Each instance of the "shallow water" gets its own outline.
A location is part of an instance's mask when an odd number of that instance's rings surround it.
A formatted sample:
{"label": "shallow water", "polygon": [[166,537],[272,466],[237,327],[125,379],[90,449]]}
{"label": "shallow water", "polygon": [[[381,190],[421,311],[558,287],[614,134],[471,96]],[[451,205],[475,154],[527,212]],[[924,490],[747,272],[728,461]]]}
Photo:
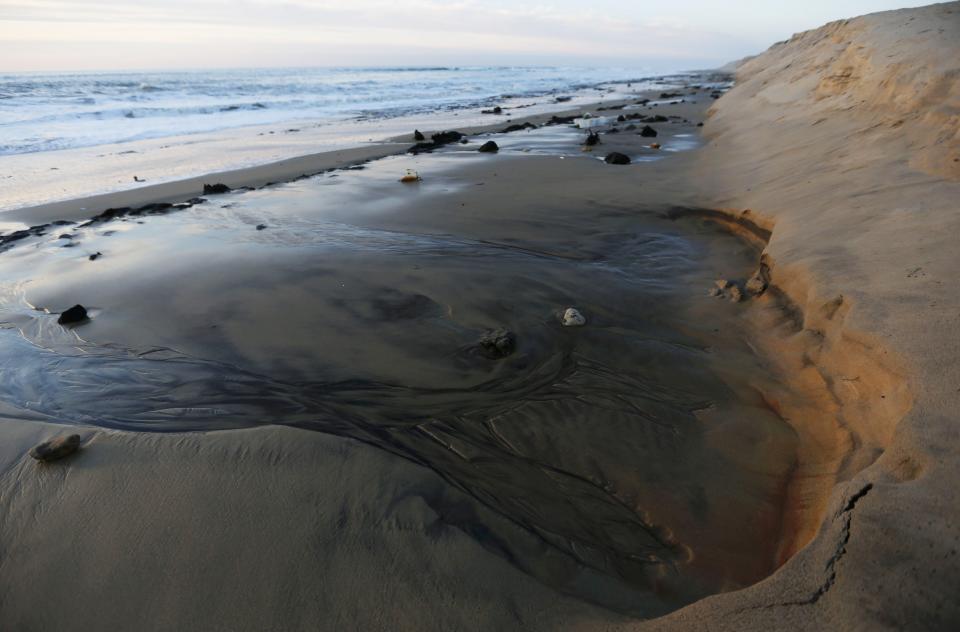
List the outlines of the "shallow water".
{"label": "shallow water", "polygon": [[[169,214],[63,227],[0,252],[0,376],[0,400],[29,417],[142,431],[209,430],[283,423],[359,439],[425,465],[539,539],[540,549],[519,544],[504,527],[479,523],[470,508],[446,507],[443,512],[486,547],[557,589],[624,612],[651,617],[708,594],[757,579],[770,569],[782,481],[791,464],[794,436],[777,416],[747,400],[716,368],[709,340],[731,306],[691,301],[692,292],[702,299],[718,266],[746,271],[754,253],[705,225],[683,227],[617,207],[590,208],[574,197],[551,199],[540,207],[505,199],[500,207],[472,205],[479,188],[497,186],[484,166],[490,158],[457,146],[434,155],[404,156],[260,190],[209,197],[206,203]],[[558,159],[522,155],[525,136],[575,160],[577,132],[562,129],[503,139],[502,169],[521,171],[528,161]],[[480,335],[497,327],[516,333],[517,351],[505,359],[489,359],[475,349]],[[79,301],[91,311],[91,321],[73,329],[56,325],[56,314]],[[584,328],[561,327],[558,314],[574,305],[589,319]],[[426,175],[420,185],[401,186],[396,178],[410,167]],[[750,364],[745,350],[722,361]]]}

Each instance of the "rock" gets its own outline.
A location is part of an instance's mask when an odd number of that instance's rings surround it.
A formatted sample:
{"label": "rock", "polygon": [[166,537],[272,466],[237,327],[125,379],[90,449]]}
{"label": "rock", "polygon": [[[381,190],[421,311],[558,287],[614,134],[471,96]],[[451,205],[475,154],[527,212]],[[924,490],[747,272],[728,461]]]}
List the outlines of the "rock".
{"label": "rock", "polygon": [[555,102],[557,103],[561,103],[568,102],[572,100],[572,97],[568,96],[559,96],[555,98]]}
{"label": "rock", "polygon": [[625,131],[634,131],[637,129],[636,125],[632,124],[628,124],[625,128],[624,127]]}
{"label": "rock", "polygon": [[621,114],[616,118],[617,122],[624,122],[627,120],[625,116]]}
{"label": "rock", "polygon": [[668,99],[673,98],[680,97],[684,96],[680,93],[675,93],[665,92],[660,94],[660,99]]}
{"label": "rock", "polygon": [[654,129],[648,125],[645,125],[639,133],[640,136],[645,137],[658,137],[658,132]]}
{"label": "rock", "polygon": [[530,129],[537,129],[537,126],[529,122],[525,122],[522,124],[517,124],[511,125],[503,129],[500,133],[508,133]]}
{"label": "rock", "polygon": [[660,149],[661,147],[662,146],[658,143],[651,143],[649,147],[652,149]]}
{"label": "rock", "polygon": [[446,131],[431,135],[432,142],[438,144],[447,144],[460,141],[465,135],[457,131]]}
{"label": "rock", "polygon": [[617,152],[612,152],[606,156],[604,160],[607,164],[616,165],[627,165],[631,164],[631,159],[624,154]]}
{"label": "rock", "polygon": [[496,142],[491,140],[484,143],[478,150],[479,152],[486,153],[494,153],[498,152],[499,148]]}
{"label": "rock", "polygon": [[267,227],[267,225],[263,224],[259,224],[256,226],[256,230],[259,231],[265,230]]}
{"label": "rock", "polygon": [[88,259],[91,261],[95,261],[96,260],[103,255],[100,251],[96,252],[96,253],[89,255]]}
{"label": "rock", "polygon": [[733,285],[733,282],[725,279],[719,279],[715,281],[715,285],[719,290],[724,290]]}
{"label": "rock", "polygon": [[226,185],[221,183],[212,184],[208,184],[204,183],[203,186],[203,195],[212,194],[221,194],[230,192],[231,188]]}
{"label": "rock", "polygon": [[464,134],[456,131],[446,131],[431,135],[431,142],[419,142],[408,150],[408,153],[417,154],[423,152],[429,152],[448,144],[457,142],[464,138]]}
{"label": "rock", "polygon": [[584,140],[584,145],[590,147],[600,144],[600,138],[598,134],[594,132],[589,132],[587,137],[585,141]]}
{"label": "rock", "polygon": [[502,108],[499,106],[497,106],[493,108],[488,110],[482,110],[481,113],[486,114],[495,114],[497,115],[502,114]]}
{"label": "rock", "polygon": [[564,312],[561,318],[561,324],[566,327],[578,327],[586,325],[586,319],[576,308],[567,308]]}
{"label": "rock", "polygon": [[419,130],[415,130],[414,133],[414,140],[418,142],[426,140],[425,136]]}
{"label": "rock", "polygon": [[516,348],[516,339],[513,333],[504,329],[489,330],[483,334],[478,342],[477,348],[481,355],[489,359],[501,359],[513,354]]}
{"label": "rock", "polygon": [[579,117],[575,116],[558,117],[560,116],[552,115],[546,125],[552,125],[571,124]]}
{"label": "rock", "polygon": [[704,123],[702,122],[698,122],[696,126],[697,127],[703,127],[704,125]]}
{"label": "rock", "polygon": [[88,318],[87,310],[81,305],[78,304],[61,313],[58,319],[58,324],[62,325],[79,323],[87,320]]}
{"label": "rock", "polygon": [[734,285],[726,290],[726,294],[731,302],[739,302],[743,300],[744,296],[742,291],[739,286]]}
{"label": "rock", "polygon": [[708,292],[709,296],[716,297],[720,297],[723,295],[723,291],[719,288],[713,288]]}
{"label": "rock", "polygon": [[33,458],[39,461],[48,462],[58,460],[70,455],[79,449],[81,442],[81,437],[77,434],[73,434],[65,436],[58,437],[39,444],[30,450],[29,455]]}
{"label": "rock", "polygon": [[620,132],[619,128],[615,127],[613,127],[606,131],[607,134],[616,134],[620,133]]}

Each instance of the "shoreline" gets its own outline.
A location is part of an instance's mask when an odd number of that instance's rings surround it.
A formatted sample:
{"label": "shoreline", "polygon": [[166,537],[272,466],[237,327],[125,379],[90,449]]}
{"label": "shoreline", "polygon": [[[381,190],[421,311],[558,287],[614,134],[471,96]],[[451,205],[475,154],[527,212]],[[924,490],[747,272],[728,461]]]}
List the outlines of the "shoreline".
{"label": "shoreline", "polygon": [[[232,466],[247,480],[263,467],[274,489],[294,489],[298,510],[323,502],[287,457],[295,453],[300,467],[318,464],[353,497],[324,509],[349,524],[363,524],[363,538],[327,524],[320,538],[345,538],[376,571],[356,566],[356,558],[325,559],[333,578],[349,578],[345,591],[292,604],[306,613],[300,625],[336,611],[340,625],[361,621],[370,628],[385,629],[399,602],[421,606],[402,610],[407,627],[646,629],[818,629],[840,625],[854,629],[934,628],[960,618],[950,587],[957,578],[955,508],[958,460],[953,442],[959,349],[952,334],[960,301],[952,291],[951,235],[959,229],[950,202],[960,197],[960,174],[950,161],[958,150],[955,142],[921,144],[948,126],[931,111],[951,65],[949,45],[937,53],[901,36],[958,18],[960,2],[844,20],[800,35],[743,64],[736,86],[712,108],[705,129],[707,146],[671,162],[683,175],[655,166],[637,176],[673,178],[669,183],[634,182],[608,194],[605,209],[657,214],[644,192],[655,186],[672,187],[673,211],[658,209],[661,220],[716,222],[760,249],[758,274],[767,276],[767,289],[743,307],[738,327],[717,336],[717,347],[741,342],[751,347],[769,379],[753,378],[757,402],[797,432],[798,454],[785,486],[774,572],[753,584],[713,594],[663,616],[646,620],[621,615],[543,583],[544,574],[518,572],[494,534],[464,543],[475,517],[462,515],[462,489],[445,489],[435,472],[358,446],[275,426],[229,432],[150,435],[95,429],[90,440],[109,449],[82,453],[73,476],[96,476],[102,493],[157,495],[158,489],[139,468],[162,480],[172,476],[181,490],[199,482],[201,489],[182,502],[163,498],[184,513],[205,503],[232,517],[255,511],[248,494],[232,491],[226,505],[215,496]],[[12,448],[0,452],[0,502],[8,506],[24,494],[37,501],[39,515],[63,526],[72,512],[89,517],[82,495],[62,500],[67,512],[45,503],[23,454],[50,426],[3,421]],[[77,203],[99,207],[179,200],[148,196],[193,196],[205,177],[31,209],[43,220],[80,218]],[[368,154],[321,154],[235,172],[237,183],[296,179],[307,167],[373,159],[382,146]],[[383,477],[418,481],[422,496],[383,493],[370,504],[353,478],[365,480],[360,461]],[[269,548],[278,560],[244,558],[247,572],[262,568],[279,583],[291,558],[281,544]],[[247,544],[275,535],[276,518],[258,513],[261,525],[236,525]],[[425,571],[394,552],[413,546],[441,585],[429,589],[402,578],[421,578]],[[879,76],[918,96],[906,106],[870,91]],[[383,588],[383,600],[363,612],[351,601],[366,580]],[[270,594],[244,610],[262,618],[285,601]],[[204,455],[202,468],[181,473],[150,451],[156,450],[175,464]],[[107,528],[92,554],[107,557],[114,532]],[[65,476],[52,469],[41,473],[62,494]],[[385,558],[402,586],[376,576]],[[480,584],[456,574],[464,564],[479,569]],[[44,561],[47,579],[57,573],[57,548]],[[296,522],[298,542],[316,541],[309,527]],[[917,140],[904,161],[901,129]],[[849,63],[855,76],[873,78],[836,83]],[[878,50],[892,55],[896,61],[870,66]],[[473,608],[484,616],[465,622],[456,612]],[[300,582],[315,580],[299,561],[295,573]],[[911,78],[898,68],[916,68],[923,59],[925,72]],[[599,197],[600,186],[585,176],[581,186]],[[384,499],[402,508],[399,514],[382,513]],[[189,616],[210,615],[191,599]],[[213,569],[232,563],[210,552]],[[174,626],[176,613],[152,613]],[[423,525],[445,525],[430,537]],[[848,104],[857,99],[874,105],[857,109]],[[0,590],[0,612],[11,589]],[[174,529],[175,516],[164,518],[165,529]],[[323,460],[308,446],[323,445]],[[837,72],[822,69],[825,56]]]}
{"label": "shoreline", "polygon": [[[615,83],[602,92],[596,87],[584,88],[567,102],[516,103],[505,97],[503,115],[483,114],[480,109],[383,119],[350,126],[349,121],[332,124],[314,120],[293,121],[298,127],[286,129],[284,124],[258,125],[213,132],[54,151],[0,156],[0,168],[6,173],[0,180],[5,186],[45,192],[13,198],[0,211],[0,225],[7,213],[49,204],[66,204],[73,200],[139,190],[131,182],[135,176],[156,184],[172,184],[201,175],[236,174],[265,169],[276,163],[301,163],[309,165],[323,155],[336,153],[378,155],[379,148],[397,138],[405,138],[417,128],[435,132],[454,129],[472,133],[492,132],[512,124],[548,119],[552,115],[566,115],[635,100],[641,93],[655,98],[660,91],[678,84],[666,81],[677,76],[667,75],[662,78],[651,78],[651,83],[663,82],[659,87],[640,90]],[[690,71],[691,76],[702,76],[705,83],[724,83],[730,75],[722,72]],[[230,156],[229,160],[221,162],[220,156]]]}

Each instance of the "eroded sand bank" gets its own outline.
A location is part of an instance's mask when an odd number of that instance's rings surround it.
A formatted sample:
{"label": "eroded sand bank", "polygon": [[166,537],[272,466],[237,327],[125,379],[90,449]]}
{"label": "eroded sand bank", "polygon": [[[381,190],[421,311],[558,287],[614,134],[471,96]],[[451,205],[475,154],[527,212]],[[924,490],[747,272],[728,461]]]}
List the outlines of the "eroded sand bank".
{"label": "eroded sand bank", "polygon": [[[384,204],[376,189],[401,186],[376,167],[355,173],[370,196],[311,194],[329,175],[264,191],[221,196],[215,209],[128,220],[122,235],[100,225],[77,230],[77,246],[63,249],[50,233],[2,253],[13,279],[50,265],[46,281],[22,288],[30,306],[64,309],[79,288],[96,295],[99,309],[81,343],[64,339],[37,314],[22,310],[13,320],[24,361],[4,368],[15,380],[3,425],[0,609],[17,628],[52,624],[67,609],[78,628],[432,629],[811,628],[936,627],[954,617],[956,527],[951,513],[950,398],[955,396],[956,351],[945,332],[955,308],[945,292],[955,180],[918,171],[902,157],[901,136],[882,127],[892,106],[881,101],[867,114],[799,88],[808,77],[858,76],[846,70],[824,74],[824,61],[871,42],[912,61],[924,54],[909,37],[894,46],[880,36],[949,22],[947,42],[956,40],[956,5],[876,16],[801,36],[751,62],[737,88],[719,102],[706,129],[710,147],[620,168],[572,152],[560,161],[555,141],[502,137],[503,154],[452,166],[458,155],[393,159],[424,172],[423,197]],[[77,410],[78,399],[54,402],[48,393],[96,392],[127,421],[133,384],[153,415],[171,411],[148,402],[166,383],[207,399],[209,383],[165,381],[128,364],[59,373],[35,353],[71,343],[80,355],[107,341],[143,360],[138,342],[167,337],[187,346],[175,352],[258,374],[279,371],[285,383],[331,346],[339,362],[386,385],[401,375],[423,385],[535,374],[561,360],[533,402],[542,411],[501,427],[488,409],[418,425],[403,416],[405,393],[389,393],[389,431],[370,423],[357,433],[265,427],[202,433],[158,434],[83,428],[86,446],[63,466],[39,467],[24,456],[31,444],[62,429],[42,422]],[[337,298],[335,283],[305,288],[260,285],[267,294],[231,301],[230,281],[284,266],[277,247],[361,246],[373,232],[405,253],[426,246],[453,256],[462,271],[450,277],[409,269],[389,256],[355,261],[351,295]],[[269,368],[278,344],[317,325],[296,319],[299,307],[319,296],[359,313],[330,321],[334,330],[366,318],[368,344],[358,351],[332,335],[308,341],[299,362]],[[520,335],[520,364],[462,365],[432,345],[460,348],[485,328],[507,324]],[[411,374],[389,354],[417,324],[391,329],[379,316],[410,313],[455,325],[443,336],[413,339]],[[202,296],[150,292],[177,268],[178,253],[162,251],[162,237],[176,236],[184,261],[178,278],[194,280],[198,255],[217,278]],[[737,305],[706,295],[714,277],[745,279],[759,267],[773,286],[759,299]],[[242,327],[211,337],[197,332],[232,310],[290,323],[288,332]],[[619,426],[587,433],[572,406],[594,411],[613,402],[628,411]],[[556,326],[555,308],[585,300],[588,327],[572,334]],[[75,266],[122,262],[142,276],[94,279]],[[923,262],[895,276],[917,245],[895,241],[906,229],[931,248]],[[644,158],[648,141],[609,135],[603,146]],[[413,287],[386,303],[371,282],[383,274]],[[501,257],[516,256],[520,279],[503,279],[504,268],[484,268],[490,247]],[[667,443],[636,427],[652,415],[673,420]],[[642,622],[706,593],[744,588],[787,561],[774,575],[746,589],[709,597],[663,618]],[[788,105],[756,94],[781,82],[795,90]],[[695,129],[671,122],[661,142],[669,148]],[[423,403],[436,407],[463,385],[445,383]],[[922,139],[932,118],[920,112],[889,129],[916,125]],[[743,241],[717,233],[717,210],[726,214]],[[585,381],[591,369],[613,400],[579,399],[600,392]],[[842,135],[870,128],[870,154]],[[702,103],[663,107],[696,122]],[[694,483],[671,487],[650,476],[666,472]],[[677,438],[695,438],[695,451],[670,451]],[[624,445],[590,445],[607,430]],[[37,375],[62,380],[47,392],[37,388]],[[209,410],[187,406],[177,414],[213,418]],[[534,467],[499,469],[507,455]],[[254,397],[243,425],[260,424]],[[317,212],[340,231],[316,230]],[[568,363],[569,333],[581,363]],[[922,272],[930,286],[904,288]],[[343,407],[369,401],[346,392]],[[659,543],[652,550],[636,538],[642,532]],[[208,296],[222,303],[210,313],[203,306]],[[655,246],[673,238],[670,257]],[[77,248],[104,252],[95,262]],[[369,348],[388,361],[366,362]],[[471,279],[467,293],[452,277]]]}

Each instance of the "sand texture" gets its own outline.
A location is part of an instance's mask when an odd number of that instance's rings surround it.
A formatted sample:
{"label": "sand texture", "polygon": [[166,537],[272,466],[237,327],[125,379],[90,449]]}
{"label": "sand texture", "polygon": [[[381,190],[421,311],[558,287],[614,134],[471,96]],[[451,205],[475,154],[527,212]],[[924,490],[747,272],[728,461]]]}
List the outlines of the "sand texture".
{"label": "sand texture", "polygon": [[958,546],[960,535],[956,481],[960,479],[957,434],[960,374],[960,337],[956,334],[960,307],[956,269],[960,259],[960,66],[960,4],[954,2],[917,9],[881,13],[836,23],[798,35],[741,66],[737,86],[717,103],[704,130],[709,142],[697,159],[708,204],[773,230],[764,254],[774,285],[796,312],[795,323],[768,323],[772,348],[788,359],[791,349],[805,349],[796,362],[796,379],[832,396],[839,414],[824,432],[842,437],[849,447],[831,459],[822,451],[812,450],[808,484],[798,485],[797,508],[824,516],[823,523],[801,538],[814,540],[772,577],[747,591],[710,598],[651,627],[676,630],[699,625],[719,629],[953,629],[960,621]]}
{"label": "sand texture", "polygon": [[[42,228],[0,246],[0,375],[0,628],[15,630],[589,630],[952,629],[960,620],[957,433],[958,369],[957,216],[960,2],[856,18],[802,34],[740,64],[737,86],[715,102],[707,89],[683,88],[684,99],[596,114],[665,114],[654,139],[613,120],[600,126],[602,145],[583,152],[584,131],[561,125],[507,134],[482,133],[431,154],[398,154],[395,143],[229,173],[230,186],[290,182],[215,195],[187,207],[139,212],[140,204],[190,199],[207,178],[23,209],[1,219]],[[81,450],[59,462],[37,463],[27,453],[44,439],[79,432]],[[83,300],[91,320],[67,329],[56,324],[56,314]],[[586,325],[564,328],[560,319],[569,306],[583,311]],[[499,347],[482,341],[502,328],[516,336]],[[614,150],[633,159],[623,167],[602,162]],[[408,168],[424,176],[416,185],[397,182]],[[90,221],[99,211],[121,205],[135,208]],[[495,155],[475,151],[487,139],[500,145]]]}

